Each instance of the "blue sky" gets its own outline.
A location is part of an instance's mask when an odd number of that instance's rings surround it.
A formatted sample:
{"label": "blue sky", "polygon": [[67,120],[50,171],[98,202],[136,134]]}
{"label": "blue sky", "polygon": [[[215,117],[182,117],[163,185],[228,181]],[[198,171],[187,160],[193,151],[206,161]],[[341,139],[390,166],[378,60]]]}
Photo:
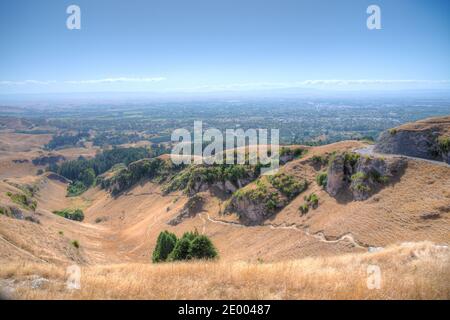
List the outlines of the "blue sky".
{"label": "blue sky", "polygon": [[[450,86],[450,1],[444,0],[257,0],[70,0],[1,0],[0,8],[0,93],[100,92],[105,91],[144,91],[148,92],[246,90],[295,87],[330,89],[397,89],[438,88],[447,90]],[[66,25],[66,9],[71,3],[81,7],[81,30],[67,30]],[[381,7],[382,30],[369,30],[366,26],[367,8],[372,3]]]}

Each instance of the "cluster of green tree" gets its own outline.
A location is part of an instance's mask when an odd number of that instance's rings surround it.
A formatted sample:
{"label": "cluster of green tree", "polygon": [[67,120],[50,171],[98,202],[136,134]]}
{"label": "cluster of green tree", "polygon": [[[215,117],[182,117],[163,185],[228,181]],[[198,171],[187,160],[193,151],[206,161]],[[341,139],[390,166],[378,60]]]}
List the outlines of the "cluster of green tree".
{"label": "cluster of green tree", "polygon": [[226,206],[225,211],[231,211],[234,209],[238,208],[237,202],[246,199],[257,205],[263,205],[265,210],[270,213],[274,213],[278,210],[284,207],[296,196],[307,189],[308,185],[306,180],[301,181],[294,177],[285,173],[281,173],[275,175],[261,178],[256,181],[256,187],[252,188],[243,188],[236,191]]}
{"label": "cluster of green tree", "polygon": [[47,134],[51,134],[54,132],[51,130],[37,129],[25,130],[18,129],[14,130],[15,133],[24,134],[32,134],[36,135]]}
{"label": "cluster of green tree", "polygon": [[306,180],[300,181],[293,176],[285,173],[280,173],[268,177],[269,182],[279,191],[289,199],[291,199],[306,189],[308,185]]}
{"label": "cluster of green tree", "polygon": [[157,158],[153,158],[149,159],[143,159],[131,163],[126,167],[118,170],[109,178],[104,178],[99,180],[101,187],[105,189],[109,189],[112,194],[116,195],[131,187],[143,179],[151,179],[158,178],[163,180],[177,170],[177,166],[173,165],[171,161],[167,161]]}
{"label": "cluster of green tree", "polygon": [[153,154],[154,157],[156,157],[163,154],[170,154],[171,152],[171,148],[167,147],[167,145],[160,143],[152,143],[151,146],[151,150]]}
{"label": "cluster of green tree", "polygon": [[140,147],[138,148],[114,148],[110,150],[106,150],[98,154],[93,159],[88,159],[81,157],[75,160],[66,161],[59,165],[55,164],[49,166],[49,170],[55,172],[68,179],[73,181],[69,188],[68,192],[73,195],[82,193],[85,190],[94,184],[97,176],[107,171],[117,164],[122,163],[126,165],[138,160],[150,157],[151,153],[149,149]]}
{"label": "cluster of green tree", "polygon": [[175,234],[167,231],[164,231],[159,234],[152,256],[152,261],[155,263],[167,261],[173,261],[197,259],[213,259],[218,256],[217,251],[210,239],[204,235],[200,235],[197,231],[184,233],[182,237],[178,239]]}
{"label": "cluster of green tree", "polygon": [[323,155],[313,155],[311,159],[314,165],[319,166],[327,166],[333,160],[336,155],[336,152],[330,152],[332,153],[327,153]]}
{"label": "cluster of green tree", "polygon": [[88,188],[83,182],[77,180],[77,181],[72,182],[67,188],[67,196],[72,197],[74,197],[80,195],[85,192]]}
{"label": "cluster of green tree", "polygon": [[389,177],[383,175],[376,170],[372,169],[366,173],[361,171],[355,173],[350,177],[351,183],[351,189],[361,192],[370,192],[371,190],[370,184],[377,183],[382,185],[389,183]]}
{"label": "cluster of green tree", "polygon": [[303,156],[303,155],[307,153],[307,150],[299,147],[293,148],[285,147],[281,147],[280,151],[279,152],[280,157],[289,156],[290,156],[294,158],[299,158]]}
{"label": "cluster of green tree", "polygon": [[84,220],[84,214],[82,210],[80,209],[63,209],[65,210],[53,211],[53,213],[62,217],[68,219],[76,221],[80,221]]}
{"label": "cluster of green tree", "polygon": [[86,132],[82,132],[75,135],[66,134],[58,135],[54,135],[50,141],[45,145],[45,149],[49,150],[58,149],[65,147],[72,147],[77,145],[83,138],[88,138],[90,134]]}
{"label": "cluster of green tree", "polygon": [[237,201],[244,199],[248,199],[256,204],[263,204],[266,211],[274,213],[278,209],[284,206],[284,202],[281,198],[279,194],[276,190],[272,189],[262,179],[256,180],[256,188],[246,188],[240,189],[235,192],[225,208],[226,211],[232,209]]}
{"label": "cluster of green tree", "polygon": [[246,180],[251,181],[259,175],[260,170],[260,166],[228,164],[216,165],[192,165],[186,168],[174,177],[164,188],[164,192],[170,192],[178,190],[183,190],[189,194],[194,189],[195,185],[211,184],[228,181],[238,186],[238,180]]}

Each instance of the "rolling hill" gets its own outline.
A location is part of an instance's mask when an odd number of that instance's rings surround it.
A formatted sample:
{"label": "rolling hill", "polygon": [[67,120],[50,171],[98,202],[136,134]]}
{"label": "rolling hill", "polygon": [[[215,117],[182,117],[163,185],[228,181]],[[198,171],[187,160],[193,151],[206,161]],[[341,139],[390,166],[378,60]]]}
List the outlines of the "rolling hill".
{"label": "rolling hill", "polygon": [[[450,205],[450,166],[420,159],[420,154],[397,151],[395,136],[406,137],[410,132],[440,132],[433,137],[434,141],[448,134],[450,126],[447,117],[409,124],[385,133],[371,154],[360,151],[371,147],[363,141],[345,141],[317,147],[291,146],[292,150],[301,147],[304,153],[287,161],[275,178],[256,176],[243,183],[227,180],[203,182],[192,175],[193,181],[202,184],[187,192],[183,188],[167,191],[167,183],[180,176],[185,171],[175,172],[164,181],[144,177],[116,195],[98,185],[75,197],[65,197],[68,181],[55,173],[47,172],[37,175],[37,170],[46,167],[33,164],[33,159],[46,154],[42,147],[50,137],[21,134],[0,133],[0,206],[3,212],[0,216],[0,285],[5,295],[22,298],[327,298],[450,298],[450,282],[437,279],[449,279]],[[167,230],[179,235],[195,229],[211,238],[221,257],[215,262],[192,262],[152,265],[151,257],[159,232]],[[72,264],[81,265],[85,284],[80,291],[69,292],[63,291],[65,267]],[[379,292],[370,291],[365,286],[365,266],[378,263],[385,274],[386,286]],[[67,219],[53,213],[67,208],[84,210],[84,220],[80,222]],[[92,158],[97,150],[74,148],[58,152],[66,159],[73,159],[80,153]],[[191,210],[189,203],[194,196],[201,200]],[[167,284],[167,290],[157,289],[156,282]],[[443,161],[447,159],[440,154],[428,159]],[[320,183],[319,174],[326,178],[326,183]],[[140,283],[139,279],[148,279],[148,284]],[[399,277],[406,280],[398,287]],[[297,182],[306,182],[301,189]],[[35,285],[36,279],[45,279]]]}

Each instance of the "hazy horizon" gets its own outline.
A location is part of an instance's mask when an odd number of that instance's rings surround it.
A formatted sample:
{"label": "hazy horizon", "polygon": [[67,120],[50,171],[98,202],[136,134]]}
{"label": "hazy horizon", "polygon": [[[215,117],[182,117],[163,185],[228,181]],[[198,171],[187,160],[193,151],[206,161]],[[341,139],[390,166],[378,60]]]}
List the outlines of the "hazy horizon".
{"label": "hazy horizon", "polygon": [[0,62],[0,94],[100,92],[147,92],[151,94],[169,95],[182,92],[189,96],[196,93],[204,95],[214,92],[258,92],[320,89],[329,91],[450,90],[450,65],[448,60],[450,44],[450,3],[446,1],[376,1],[381,11],[381,30],[369,30],[366,25],[368,7],[373,2],[366,0],[331,1],[228,1],[224,2],[199,0],[189,1],[132,1],[76,1],[81,11],[81,30],[70,30],[66,27],[67,7],[75,3],[67,1],[39,1],[20,0],[0,2],[0,27],[2,58]]}

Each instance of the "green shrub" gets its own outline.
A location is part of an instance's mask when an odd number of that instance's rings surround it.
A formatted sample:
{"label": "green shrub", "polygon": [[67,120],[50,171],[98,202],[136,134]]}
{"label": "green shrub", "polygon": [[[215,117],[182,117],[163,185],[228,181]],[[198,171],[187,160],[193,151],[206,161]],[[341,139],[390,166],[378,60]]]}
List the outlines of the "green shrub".
{"label": "green shrub", "polygon": [[191,240],[187,237],[181,237],[183,238],[178,239],[172,252],[169,254],[168,259],[170,261],[185,260],[190,259],[190,254]]}
{"label": "green shrub", "polygon": [[318,196],[314,193],[310,195],[308,201],[313,207],[316,207],[318,204],[319,200]]}
{"label": "green shrub", "polygon": [[326,159],[320,155],[316,155],[312,156],[312,159],[313,163],[318,164],[322,164],[327,161],[326,160]]}
{"label": "green shrub", "polygon": [[212,259],[217,257],[217,252],[214,246],[211,241],[207,236],[203,235],[198,236],[192,240],[189,250],[189,254],[190,258],[195,259]]}
{"label": "green shrub", "polygon": [[7,207],[0,207],[0,214],[3,215],[10,217],[11,217],[11,210]]}
{"label": "green shrub", "polygon": [[354,181],[364,181],[367,177],[365,173],[363,172],[358,172],[356,173],[351,176],[351,180]]}
{"label": "green shrub", "polygon": [[388,130],[389,134],[393,136],[397,133],[397,129],[393,128]]}
{"label": "green shrub", "polygon": [[309,207],[307,203],[303,204],[299,207],[300,212],[301,210],[302,215],[306,214],[309,210]]}
{"label": "green shrub", "polygon": [[74,197],[79,195],[86,191],[87,189],[83,182],[79,181],[75,181],[75,182],[70,184],[67,189],[67,196],[70,197]]}
{"label": "green shrub", "polygon": [[65,210],[53,211],[53,213],[58,215],[64,218],[76,221],[80,221],[80,222],[84,220],[84,214],[82,210],[80,209],[63,209]]}
{"label": "green shrub", "polygon": [[316,177],[316,181],[318,185],[322,187],[326,187],[327,183],[327,173],[325,172],[320,172]]}
{"label": "green shrub", "polygon": [[384,184],[385,184],[389,183],[390,179],[388,176],[386,176],[380,175],[378,179],[378,182]]}
{"label": "green shrub", "polygon": [[304,155],[307,151],[307,150],[300,148],[295,148],[293,151],[294,157],[297,158],[298,158]]}
{"label": "green shrub", "polygon": [[313,193],[308,196],[305,196],[304,199],[307,202],[308,206],[313,208],[313,209],[317,208],[319,200],[318,196],[314,193]]}
{"label": "green shrub", "polygon": [[365,184],[360,182],[360,183],[355,184],[352,188],[357,191],[362,192],[369,192],[371,190],[370,187]]}
{"label": "green shrub", "polygon": [[381,175],[378,171],[374,170],[373,170],[369,172],[369,175],[373,181],[374,181],[381,184],[385,184],[389,182],[389,178],[390,177]]}
{"label": "green shrub", "polygon": [[279,153],[280,157],[287,155],[293,156],[291,157],[296,158],[298,158],[305,154],[307,151],[307,150],[297,147],[296,148],[282,147],[281,148]]}
{"label": "green shrub", "polygon": [[291,199],[297,195],[307,189],[307,184],[306,180],[302,181],[298,181],[294,176],[283,173],[279,173],[268,178],[269,181],[272,185],[289,199]]}
{"label": "green shrub", "polygon": [[7,196],[9,196],[12,201],[17,204],[26,209],[33,210],[34,212],[37,206],[37,202],[30,197],[24,194],[18,193],[12,194],[14,193],[8,192],[7,191]]}
{"label": "green shrub", "polygon": [[74,247],[78,249],[80,246],[79,242],[77,241],[79,240],[73,240],[71,243]]}
{"label": "green shrub", "polygon": [[344,163],[349,165],[352,167],[354,167],[359,159],[360,159],[360,154],[355,153],[351,152],[346,152],[344,155]]}
{"label": "green shrub", "polygon": [[305,203],[300,206],[299,209],[301,211],[302,215],[306,214],[309,210],[310,208],[315,209],[318,207],[319,200],[318,196],[314,193],[304,197]]}
{"label": "green shrub", "polygon": [[176,235],[172,233],[167,231],[162,231],[159,235],[157,239],[156,245],[152,255],[152,261],[155,263],[166,261],[169,255],[172,251],[176,245],[177,239]]}
{"label": "green shrub", "polygon": [[450,152],[450,137],[448,136],[441,136],[438,138],[438,142],[439,148],[442,153],[446,153]]}

